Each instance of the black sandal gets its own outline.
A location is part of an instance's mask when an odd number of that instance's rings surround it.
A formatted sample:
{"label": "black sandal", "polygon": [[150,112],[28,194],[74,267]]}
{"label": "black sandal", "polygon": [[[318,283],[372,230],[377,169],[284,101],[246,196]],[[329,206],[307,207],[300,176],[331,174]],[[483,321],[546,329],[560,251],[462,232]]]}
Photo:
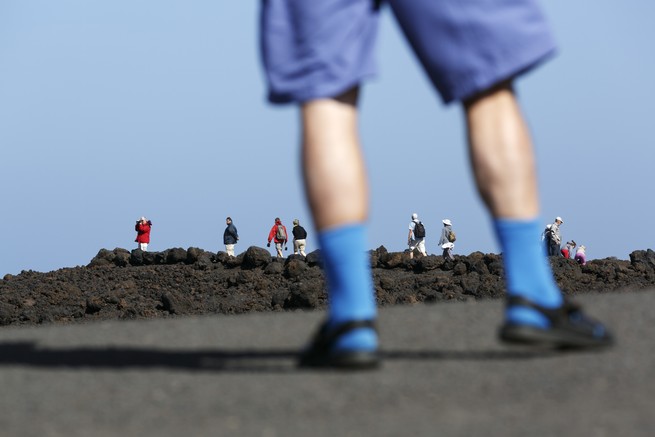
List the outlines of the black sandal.
{"label": "black sandal", "polygon": [[510,343],[541,345],[564,349],[601,347],[610,346],[613,342],[613,338],[603,324],[585,315],[582,311],[580,306],[565,299],[564,303],[558,308],[551,309],[543,307],[523,297],[512,296],[507,298],[507,307],[513,307],[517,306],[533,309],[547,318],[550,324],[549,328],[543,329],[528,325],[508,322],[500,329],[499,336],[501,340]]}
{"label": "black sandal", "polygon": [[304,351],[300,355],[298,363],[299,367],[323,368],[360,369],[371,369],[379,366],[380,362],[379,353],[375,350],[371,351],[345,350],[333,350],[335,344],[339,338],[345,334],[357,329],[364,328],[372,329],[377,332],[375,321],[371,320],[361,320],[345,322],[329,329],[328,328],[327,322],[323,323],[314,337],[309,347]]}

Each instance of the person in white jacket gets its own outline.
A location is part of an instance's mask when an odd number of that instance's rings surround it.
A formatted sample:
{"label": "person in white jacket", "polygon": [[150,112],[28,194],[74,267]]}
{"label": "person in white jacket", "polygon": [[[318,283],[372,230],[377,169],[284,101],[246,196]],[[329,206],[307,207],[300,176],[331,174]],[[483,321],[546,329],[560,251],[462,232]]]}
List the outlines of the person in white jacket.
{"label": "person in white jacket", "polygon": [[577,250],[575,256],[575,260],[582,265],[586,265],[586,247],[582,244]]}
{"label": "person in white jacket", "polygon": [[562,238],[561,239],[560,227],[563,222],[562,218],[558,216],[553,224],[551,224],[549,236],[549,253],[548,251],[549,256],[557,256],[561,255],[560,251]]}

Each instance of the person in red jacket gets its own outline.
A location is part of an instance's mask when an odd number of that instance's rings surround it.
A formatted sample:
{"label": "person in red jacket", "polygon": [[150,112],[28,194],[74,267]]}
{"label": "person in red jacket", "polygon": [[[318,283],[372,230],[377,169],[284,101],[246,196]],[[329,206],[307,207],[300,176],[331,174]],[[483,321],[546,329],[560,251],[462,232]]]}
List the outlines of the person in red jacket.
{"label": "person in red jacket", "polygon": [[282,250],[282,246],[287,251],[287,247],[288,234],[285,226],[281,222],[280,218],[275,218],[275,223],[271,229],[268,236],[268,242],[267,247],[270,247],[272,239],[274,242],[277,253],[277,257],[279,258],[283,257]]}
{"label": "person in red jacket", "polygon": [[150,241],[150,233],[152,225],[151,221],[146,219],[145,217],[141,217],[136,223],[135,228],[137,235],[135,240],[138,244],[138,248],[143,251],[147,251],[147,248]]}

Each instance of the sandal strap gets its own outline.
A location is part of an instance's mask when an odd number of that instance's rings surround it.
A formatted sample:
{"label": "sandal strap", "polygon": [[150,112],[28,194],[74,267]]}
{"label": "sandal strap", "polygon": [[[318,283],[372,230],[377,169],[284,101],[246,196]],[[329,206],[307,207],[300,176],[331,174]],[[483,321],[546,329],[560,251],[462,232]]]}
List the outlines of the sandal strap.
{"label": "sandal strap", "polygon": [[[508,296],[507,301],[507,307],[523,307],[533,309],[547,318],[550,324],[550,329],[553,336],[551,340],[557,343],[561,346],[572,346],[570,347],[610,345],[613,342],[611,336],[603,325],[599,322],[585,315],[580,306],[565,298],[561,306],[557,308],[546,308],[523,297],[517,296]],[[538,340],[536,341],[542,341],[543,337]]]}
{"label": "sandal strap", "polygon": [[328,350],[332,348],[332,347],[340,337],[347,333],[357,329],[364,328],[372,329],[377,332],[376,324],[374,320],[353,320],[351,321],[343,322],[333,327],[329,327],[327,322],[324,323],[319,330],[314,338],[313,345],[315,348]]}
{"label": "sandal strap", "polygon": [[522,296],[508,296],[506,303],[507,308],[517,306],[533,309],[549,319],[552,325],[556,325],[560,323],[566,322],[570,314],[577,312],[580,312],[580,306],[577,304],[565,298],[561,306],[554,308],[546,308]]}

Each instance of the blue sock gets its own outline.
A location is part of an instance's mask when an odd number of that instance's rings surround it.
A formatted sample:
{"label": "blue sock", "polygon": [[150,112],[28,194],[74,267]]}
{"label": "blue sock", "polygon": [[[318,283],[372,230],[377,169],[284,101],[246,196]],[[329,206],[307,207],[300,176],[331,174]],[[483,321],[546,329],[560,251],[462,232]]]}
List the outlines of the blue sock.
{"label": "blue sock", "polygon": [[[562,302],[562,295],[554,279],[543,245],[540,240],[541,226],[539,220],[536,218],[532,220],[495,219],[494,224],[497,236],[501,245],[508,295],[524,297],[529,300],[544,307],[553,308],[560,306]],[[527,324],[546,329],[550,324],[545,317],[536,311],[528,308],[520,307],[509,307],[506,312],[506,318],[511,323]]]}
{"label": "blue sock", "polygon": [[[367,230],[364,224],[353,224],[322,231],[318,235],[328,288],[329,304],[328,324],[333,325],[354,320],[374,320],[376,316],[376,305],[369,254],[366,249],[367,239]],[[377,348],[377,336],[374,330],[366,328],[362,328],[343,335],[335,347],[339,349],[373,350]]]}

